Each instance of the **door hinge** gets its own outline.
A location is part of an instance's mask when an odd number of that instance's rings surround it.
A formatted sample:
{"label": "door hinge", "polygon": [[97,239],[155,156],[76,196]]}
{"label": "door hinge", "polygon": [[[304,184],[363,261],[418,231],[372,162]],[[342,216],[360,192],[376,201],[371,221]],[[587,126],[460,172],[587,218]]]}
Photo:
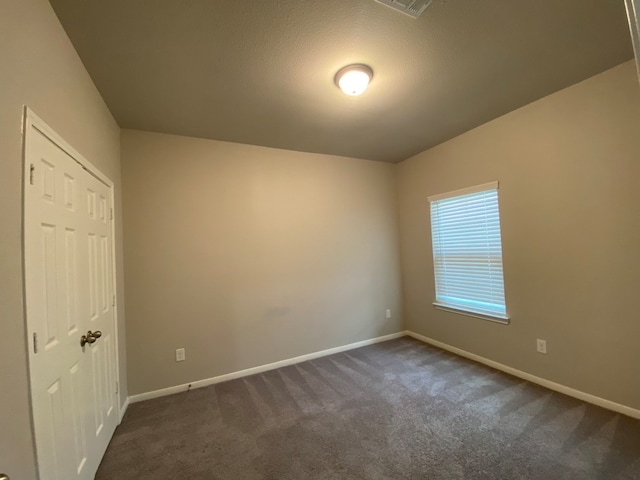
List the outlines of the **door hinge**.
{"label": "door hinge", "polygon": [[116,298],[115,293],[112,298],[112,307],[114,307],[115,309],[116,303]]}
{"label": "door hinge", "polygon": [[34,332],[33,335],[33,346],[34,354],[37,354],[38,352],[38,338],[37,333]]}
{"label": "door hinge", "polygon": [[34,185],[35,168],[34,164],[31,164],[30,167],[30,185]]}
{"label": "door hinge", "polygon": [[110,219],[113,220],[114,216],[113,208],[111,208],[110,211]]}
{"label": "door hinge", "polygon": [[116,383],[115,394],[118,394],[119,392],[119,383],[117,380]]}

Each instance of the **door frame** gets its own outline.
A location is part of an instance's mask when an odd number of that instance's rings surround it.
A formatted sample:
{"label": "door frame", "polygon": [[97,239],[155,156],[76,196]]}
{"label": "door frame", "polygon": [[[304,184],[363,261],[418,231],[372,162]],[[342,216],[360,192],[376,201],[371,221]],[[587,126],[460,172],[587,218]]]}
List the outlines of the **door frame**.
{"label": "door frame", "polygon": [[625,4],[632,42],[633,46],[636,65],[639,77],[640,80],[640,0],[625,0]]}
{"label": "door frame", "polygon": [[27,203],[26,198],[30,172],[30,168],[26,156],[27,135],[31,128],[35,128],[66,153],[86,171],[108,187],[110,191],[110,207],[111,215],[110,228],[112,241],[111,252],[111,265],[114,302],[113,311],[113,320],[115,367],[117,386],[116,416],[119,424],[122,419],[122,407],[120,399],[121,388],[120,379],[119,339],[118,324],[118,304],[116,263],[115,198],[114,183],[94,165],[83,156],[50,127],[26,105],[23,107],[22,124],[22,162],[23,166],[22,197],[22,259],[24,320],[28,365],[29,407],[31,422],[31,431],[34,444],[38,478],[40,478],[40,470],[35,433],[33,409],[33,397],[31,377],[31,368],[32,348],[29,327],[27,307],[26,260],[25,250],[26,246],[25,225]]}

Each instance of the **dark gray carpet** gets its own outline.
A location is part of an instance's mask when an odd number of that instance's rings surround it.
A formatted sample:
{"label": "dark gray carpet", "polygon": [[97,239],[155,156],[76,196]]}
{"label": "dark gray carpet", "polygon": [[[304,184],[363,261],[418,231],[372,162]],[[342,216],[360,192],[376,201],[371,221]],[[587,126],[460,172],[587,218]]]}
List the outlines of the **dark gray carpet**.
{"label": "dark gray carpet", "polygon": [[553,392],[406,337],[185,393],[131,405],[114,437],[98,472],[97,480],[195,479],[210,480],[405,479],[545,479],[640,479],[640,422]]}

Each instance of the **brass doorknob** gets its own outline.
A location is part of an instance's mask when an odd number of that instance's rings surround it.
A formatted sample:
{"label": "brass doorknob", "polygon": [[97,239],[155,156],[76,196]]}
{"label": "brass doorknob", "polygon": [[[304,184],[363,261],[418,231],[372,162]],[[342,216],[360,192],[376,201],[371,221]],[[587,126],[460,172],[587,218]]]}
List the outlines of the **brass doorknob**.
{"label": "brass doorknob", "polygon": [[[84,347],[88,342],[88,344],[92,344],[96,342],[96,340],[102,336],[102,332],[98,331],[92,332],[89,330],[87,334],[82,336],[80,341],[81,347]],[[2,480],[1,478],[0,476],[0,480]]]}
{"label": "brass doorknob", "polygon": [[5,473],[0,473],[0,480],[10,480],[8,475],[4,474]]}

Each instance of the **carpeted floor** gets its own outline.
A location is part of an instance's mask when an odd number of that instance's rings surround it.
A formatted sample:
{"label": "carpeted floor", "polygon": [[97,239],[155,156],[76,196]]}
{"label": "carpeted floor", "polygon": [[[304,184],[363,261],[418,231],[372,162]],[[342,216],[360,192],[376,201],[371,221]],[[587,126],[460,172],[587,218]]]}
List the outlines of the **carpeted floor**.
{"label": "carpeted floor", "polygon": [[640,479],[640,422],[550,391],[405,337],[403,338],[188,392],[131,405],[111,443],[97,475],[97,480],[158,479],[202,480],[423,479],[559,480],[564,479]]}

